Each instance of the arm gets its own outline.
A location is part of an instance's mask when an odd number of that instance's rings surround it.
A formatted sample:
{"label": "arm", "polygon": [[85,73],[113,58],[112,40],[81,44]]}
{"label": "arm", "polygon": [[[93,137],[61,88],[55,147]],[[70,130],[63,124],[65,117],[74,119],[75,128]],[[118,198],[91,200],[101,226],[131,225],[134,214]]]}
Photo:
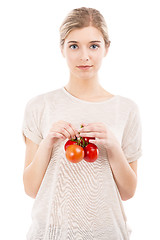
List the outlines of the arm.
{"label": "arm", "polygon": [[133,163],[128,163],[127,159],[126,159],[124,154],[120,146],[119,147],[117,146],[116,148],[111,150],[111,149],[107,152],[109,160],[109,161],[113,175],[118,188],[121,196],[121,199],[124,201],[129,199],[133,197],[136,189],[137,183],[137,161],[131,162]]}
{"label": "arm", "polygon": [[23,181],[24,187],[26,194],[33,198],[37,197],[36,196],[44,176],[50,160],[52,149],[52,148],[47,145],[45,140],[42,140],[40,144],[41,145],[38,145],[32,142],[30,139],[26,138],[26,150],[25,163],[23,177]]}
{"label": "arm", "polygon": [[49,132],[49,133],[46,138],[41,141],[39,146],[38,144],[33,143],[30,139],[26,138],[26,149],[25,164],[24,168],[23,179],[24,187],[26,194],[33,198],[35,198],[45,174],[46,171],[51,158],[52,151],[54,151],[54,147],[56,142],[65,140],[67,138],[73,138],[77,132],[71,124],[67,122],[63,121],[59,121],[55,123],[54,123]]}
{"label": "arm", "polygon": [[105,147],[110,165],[113,175],[115,181],[121,196],[122,200],[127,200],[131,198],[134,194],[136,189],[137,181],[137,161],[130,163],[127,160],[120,144],[117,140],[113,133],[102,123],[89,123],[79,130],[81,138],[82,137],[94,137],[97,139],[95,140],[90,140],[91,143],[97,144],[101,144]]}

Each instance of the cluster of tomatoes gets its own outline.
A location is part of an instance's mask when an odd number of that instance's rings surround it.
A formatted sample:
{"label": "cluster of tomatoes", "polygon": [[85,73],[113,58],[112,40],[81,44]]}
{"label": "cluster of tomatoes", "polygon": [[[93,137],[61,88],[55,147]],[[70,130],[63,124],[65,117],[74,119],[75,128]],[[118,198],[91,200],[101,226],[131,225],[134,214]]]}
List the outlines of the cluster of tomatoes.
{"label": "cluster of tomatoes", "polygon": [[94,144],[89,142],[90,139],[96,139],[93,137],[83,137],[77,138],[76,136],[76,139],[72,139],[67,141],[64,147],[65,151],[65,155],[67,159],[68,160],[73,163],[77,163],[81,161],[83,159],[88,162],[94,162],[98,158],[99,152],[98,147]]}

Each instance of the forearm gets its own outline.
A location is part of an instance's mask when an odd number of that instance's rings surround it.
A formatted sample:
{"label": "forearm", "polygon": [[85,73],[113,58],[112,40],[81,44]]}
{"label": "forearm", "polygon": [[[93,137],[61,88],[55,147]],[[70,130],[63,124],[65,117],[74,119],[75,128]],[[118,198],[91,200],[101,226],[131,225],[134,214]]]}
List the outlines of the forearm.
{"label": "forearm", "polygon": [[137,183],[137,177],[135,173],[131,167],[130,166],[120,146],[118,147],[116,146],[114,150],[108,150],[107,153],[109,161],[114,178],[119,191],[121,196],[122,200],[127,200],[133,196],[135,192]]}
{"label": "forearm", "polygon": [[51,158],[52,148],[49,148],[45,141],[46,140],[42,140],[32,162],[26,167],[24,171],[23,178],[24,186],[26,194],[34,198],[36,197],[38,191],[42,181]]}

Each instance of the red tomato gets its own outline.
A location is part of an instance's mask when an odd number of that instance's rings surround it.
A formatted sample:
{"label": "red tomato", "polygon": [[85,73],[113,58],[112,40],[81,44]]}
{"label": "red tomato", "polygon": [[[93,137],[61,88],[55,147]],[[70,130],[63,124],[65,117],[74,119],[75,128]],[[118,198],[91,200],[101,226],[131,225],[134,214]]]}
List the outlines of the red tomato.
{"label": "red tomato", "polygon": [[90,138],[91,139],[95,140],[95,137],[83,137],[84,141],[89,143]]}
{"label": "red tomato", "polygon": [[[96,140],[95,139],[95,137],[83,137],[82,136],[83,140],[81,138],[80,143],[83,147],[87,145],[88,144],[90,139]],[[83,141],[84,139],[84,143]]]}
{"label": "red tomato", "polygon": [[84,157],[84,149],[80,146],[76,144],[71,144],[73,145],[69,145],[66,150],[65,153],[66,158],[71,162],[73,163],[77,163],[81,161]]}
{"label": "red tomato", "polygon": [[71,145],[77,144],[77,142],[70,140],[68,140],[65,145],[64,148],[66,152],[67,147],[70,145]]}
{"label": "red tomato", "polygon": [[99,151],[97,146],[95,144],[91,143],[88,144],[88,145],[84,147],[84,154],[85,152],[84,160],[88,162],[92,162],[96,161],[99,155]]}

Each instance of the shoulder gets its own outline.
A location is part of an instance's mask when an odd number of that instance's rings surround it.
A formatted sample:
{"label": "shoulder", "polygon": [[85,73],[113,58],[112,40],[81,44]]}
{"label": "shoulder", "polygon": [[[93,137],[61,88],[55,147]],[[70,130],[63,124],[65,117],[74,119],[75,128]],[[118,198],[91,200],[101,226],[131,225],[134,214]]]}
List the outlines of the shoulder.
{"label": "shoulder", "polygon": [[125,97],[119,96],[119,100],[121,104],[120,105],[119,110],[120,108],[121,115],[125,116],[127,126],[128,124],[128,126],[135,125],[133,126],[137,125],[140,125],[141,121],[141,120],[138,104],[133,100],[129,98]]}
{"label": "shoulder", "polygon": [[117,100],[119,104],[119,107],[125,110],[130,112],[137,111],[138,111],[138,107],[139,108],[137,103],[133,100],[130,98],[125,97],[123,96],[117,95],[117,99],[119,100]]}
{"label": "shoulder", "polygon": [[61,93],[60,88],[59,89],[55,89],[55,90],[40,94],[35,96],[28,100],[27,104],[26,105],[27,108],[34,109],[40,109],[44,108],[46,104],[50,103],[54,103],[54,99],[55,100],[59,97],[60,93]]}

